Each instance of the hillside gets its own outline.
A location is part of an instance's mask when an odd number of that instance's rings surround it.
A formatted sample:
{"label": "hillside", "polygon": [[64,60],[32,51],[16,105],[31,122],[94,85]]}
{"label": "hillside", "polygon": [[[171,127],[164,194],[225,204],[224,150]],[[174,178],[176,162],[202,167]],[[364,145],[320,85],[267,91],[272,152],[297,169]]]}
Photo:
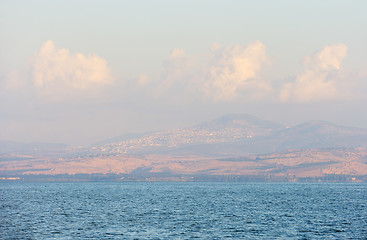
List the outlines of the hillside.
{"label": "hillside", "polygon": [[190,179],[199,177],[204,180],[211,176],[260,176],[262,180],[277,179],[296,180],[302,178],[320,178],[331,175],[344,175],[362,177],[367,175],[367,130],[362,129],[339,126],[323,121],[313,121],[300,124],[292,127],[288,127],[248,115],[233,114],[187,128],[181,128],[142,134],[131,134],[104,141],[91,147],[72,147],[64,145],[30,144],[23,145],[14,143],[0,145],[0,177],[17,177],[68,174],[105,174],[122,175],[127,179],[164,179],[169,177],[173,179]]}
{"label": "hillside", "polygon": [[286,127],[280,124],[260,119],[250,115],[242,114],[232,114],[189,128],[172,129],[167,131],[160,131],[144,134],[121,141],[116,141],[105,144],[95,146],[95,149],[111,154],[163,154],[167,153],[174,154],[192,154],[208,156],[216,156],[252,154],[262,154],[290,149],[326,148],[357,147],[367,147],[367,130],[363,129],[339,126],[323,121],[313,121],[304,123],[291,127]]}

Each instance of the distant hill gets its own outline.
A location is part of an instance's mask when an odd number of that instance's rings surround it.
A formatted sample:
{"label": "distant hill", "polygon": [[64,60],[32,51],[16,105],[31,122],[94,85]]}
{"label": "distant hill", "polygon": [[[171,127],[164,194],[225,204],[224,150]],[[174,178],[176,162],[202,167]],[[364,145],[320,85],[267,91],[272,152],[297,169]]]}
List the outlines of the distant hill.
{"label": "distant hill", "polygon": [[192,127],[172,129],[165,131],[160,131],[138,135],[134,138],[118,137],[119,141],[114,141],[108,140],[106,144],[100,144],[99,148],[106,152],[119,153],[169,153],[173,152],[182,153],[214,155],[233,151],[238,152],[252,152],[251,149],[243,149],[243,143],[250,144],[253,149],[252,143],[254,139],[270,136],[275,132],[285,129],[283,125],[269,121],[264,120],[247,114],[230,114],[217,119],[196,125]]}
{"label": "distant hill", "polygon": [[20,153],[24,154],[33,153],[52,153],[64,151],[64,150],[69,146],[65,144],[47,143],[42,143],[38,142],[34,143],[24,143],[8,141],[0,141],[0,153]]}
{"label": "distant hill", "polygon": [[219,179],[232,181],[258,179],[265,181],[307,181],[311,179],[315,181],[367,181],[367,130],[363,129],[340,126],[324,121],[312,121],[289,127],[276,123],[245,114],[231,114],[187,128],[179,128],[140,134],[128,134],[113,138],[88,147],[72,147],[61,144],[36,143],[28,144],[9,142],[0,142],[0,179],[22,178],[39,179],[41,175],[46,176],[50,179],[68,181],[69,177],[80,177],[82,173],[88,175],[87,179],[95,180],[94,174],[100,174],[103,180],[108,173],[113,179],[140,180],[167,180],[182,181]]}
{"label": "distant hill", "polygon": [[228,114],[214,120],[197,125],[199,129],[218,130],[228,128],[236,128],[246,129],[249,133],[253,133],[256,135],[267,135],[272,131],[284,129],[284,125],[269,121],[261,119],[251,115],[247,114]]}
{"label": "distant hill", "polygon": [[[332,148],[340,148],[367,147],[367,130],[365,129],[340,126],[324,121],[311,121],[290,127],[286,127],[281,124],[261,119],[248,114],[229,114],[216,119],[186,128],[177,128],[164,131],[158,131],[139,134],[130,133],[103,141],[82,149],[78,148],[79,154],[82,150],[84,154],[147,154],[151,153],[156,154],[190,154],[210,156],[218,156],[252,154],[262,154],[281,151],[289,149]],[[8,142],[2,141],[0,144],[0,153],[15,153],[29,154],[38,153],[49,154],[66,152],[70,153],[76,150],[64,144],[34,143],[24,143]]]}
{"label": "distant hill", "polygon": [[129,140],[134,139],[136,139],[144,135],[145,134],[133,133],[127,133],[120,136],[115,137],[101,141],[91,145],[94,146],[99,146],[111,143],[120,142]]}
{"label": "distant hill", "polygon": [[189,128],[173,129],[166,131],[159,131],[152,133],[142,134],[131,138],[121,137],[122,141],[110,141],[106,144],[98,146],[105,151],[113,153],[171,153],[208,155],[212,156],[234,154],[261,154],[292,149],[325,148],[358,147],[367,147],[367,130],[365,129],[338,126],[324,121],[312,121],[289,127],[273,122],[264,120],[248,114],[230,114]]}
{"label": "distant hill", "polygon": [[303,148],[301,149],[316,148],[334,148],[367,147],[367,129],[347,127],[335,125],[331,123],[323,121],[311,121],[294,126],[275,133],[270,137],[271,141],[276,146],[275,151],[279,151],[288,149]]}

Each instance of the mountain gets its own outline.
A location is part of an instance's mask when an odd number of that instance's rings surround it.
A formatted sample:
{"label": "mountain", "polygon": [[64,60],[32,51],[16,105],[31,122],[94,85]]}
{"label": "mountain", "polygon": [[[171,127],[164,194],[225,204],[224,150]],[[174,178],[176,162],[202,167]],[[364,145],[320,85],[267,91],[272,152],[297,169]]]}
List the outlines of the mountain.
{"label": "mountain", "polygon": [[180,128],[143,134],[135,138],[131,138],[127,139],[123,137],[116,139],[124,139],[121,141],[109,141],[105,144],[99,145],[99,149],[105,152],[115,153],[171,153],[204,154],[208,155],[227,154],[234,152],[255,152],[250,150],[256,148],[254,139],[259,139],[270,136],[275,132],[285,129],[284,125],[260,119],[251,115],[245,114],[232,114],[226,115],[217,119],[187,128]]}
{"label": "mountain", "polygon": [[[340,126],[324,121],[312,121],[289,127],[249,115],[243,114],[231,114],[187,128],[179,128],[140,134],[129,134],[107,140],[89,147],[73,147],[56,144],[25,144],[9,142],[0,142],[0,178],[13,178],[29,176],[29,180],[42,176],[49,176],[53,179],[57,175],[61,175],[63,181],[69,181],[63,177],[100,174],[103,180],[106,174],[113,176],[117,179],[138,180],[208,180],[212,179],[237,180],[241,179],[248,180],[258,179],[266,181],[281,180],[302,181],[310,178],[314,180],[327,181],[331,179],[350,181],[367,181],[367,130],[363,129]],[[91,181],[96,178],[86,177]]]}
{"label": "mountain", "polygon": [[273,150],[278,151],[300,148],[304,149],[315,148],[338,148],[361,147],[367,147],[367,130],[365,129],[340,126],[324,121],[309,121],[275,133],[269,138],[276,148]]}
{"label": "mountain", "polygon": [[284,129],[284,125],[269,121],[261,119],[251,115],[247,114],[229,114],[221,117],[208,122],[203,123],[198,125],[197,128],[201,129],[214,130],[214,131],[227,128],[240,129],[246,129],[249,134],[260,135],[267,135],[272,131]]}
{"label": "mountain", "polygon": [[231,114],[187,128],[173,129],[144,134],[118,141],[110,141],[106,144],[98,145],[99,149],[112,154],[128,153],[133,154],[141,153],[145,154],[150,153],[192,154],[212,156],[225,155],[262,154],[290,149],[329,148],[358,147],[367,147],[367,130],[363,129],[340,126],[324,121],[312,121],[289,127],[273,122],[264,120],[247,114]]}
{"label": "mountain", "polygon": [[216,119],[186,128],[178,128],[139,134],[127,134],[100,142],[89,147],[79,148],[74,148],[61,144],[34,143],[26,144],[11,142],[0,142],[0,153],[45,154],[61,154],[65,152],[79,154],[108,154],[112,155],[127,154],[190,154],[206,156],[222,156],[252,154],[263,154],[291,149],[330,148],[340,148],[367,147],[367,130],[363,129],[340,126],[324,121],[310,121],[291,127],[286,127],[281,124],[261,119],[248,114],[229,114]]}
{"label": "mountain", "polygon": [[24,154],[33,153],[44,153],[42,154],[50,153],[61,152],[68,148],[68,145],[64,144],[50,143],[43,143],[39,142],[33,143],[24,143],[8,141],[0,141],[0,153],[20,153]]}
{"label": "mountain", "polygon": [[127,133],[120,136],[115,137],[105,140],[98,142],[92,145],[93,146],[99,146],[112,143],[125,141],[133,139],[139,138],[145,134],[131,133]]}

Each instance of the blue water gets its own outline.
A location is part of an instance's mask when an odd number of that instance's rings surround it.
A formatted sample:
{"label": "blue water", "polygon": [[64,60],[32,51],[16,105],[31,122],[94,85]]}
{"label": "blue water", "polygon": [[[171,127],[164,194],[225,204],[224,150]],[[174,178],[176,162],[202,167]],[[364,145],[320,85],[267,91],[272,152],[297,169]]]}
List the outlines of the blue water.
{"label": "blue water", "polygon": [[345,183],[253,183],[147,182],[43,183],[3,183],[0,186],[0,239],[196,239],[367,239],[367,184]]}

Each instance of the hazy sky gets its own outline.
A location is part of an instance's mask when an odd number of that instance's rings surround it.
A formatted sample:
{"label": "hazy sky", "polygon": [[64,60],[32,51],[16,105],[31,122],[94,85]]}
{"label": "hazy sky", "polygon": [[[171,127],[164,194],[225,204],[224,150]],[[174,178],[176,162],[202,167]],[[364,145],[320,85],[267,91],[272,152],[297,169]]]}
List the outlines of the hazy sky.
{"label": "hazy sky", "polygon": [[330,121],[337,124],[367,128],[367,1],[310,0],[266,1],[160,1],[28,1],[0,0],[0,140],[27,142],[53,142],[85,145],[130,132],[140,132],[177,127],[185,127],[230,113],[248,113],[269,120],[291,125],[314,119]]}

